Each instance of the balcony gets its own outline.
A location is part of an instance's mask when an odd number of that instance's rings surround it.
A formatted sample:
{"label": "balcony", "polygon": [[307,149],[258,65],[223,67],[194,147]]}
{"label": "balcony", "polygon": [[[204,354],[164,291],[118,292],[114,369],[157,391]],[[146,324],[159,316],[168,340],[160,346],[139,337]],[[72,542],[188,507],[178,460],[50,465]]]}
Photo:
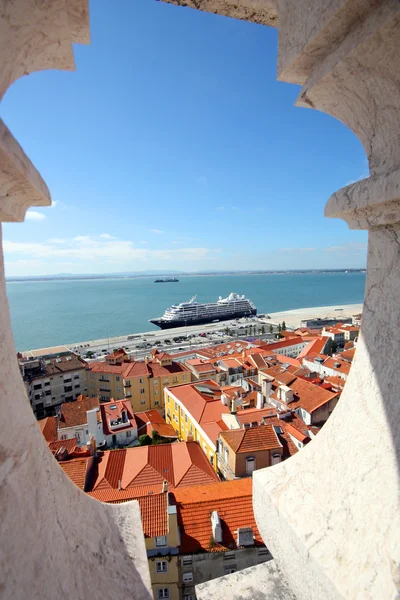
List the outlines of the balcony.
{"label": "balcony", "polygon": [[123,385],[124,385],[125,388],[130,388],[131,386],[131,382],[129,381],[124,381]]}
{"label": "balcony", "polygon": [[111,391],[111,389],[103,386],[99,386],[99,391],[110,393]]}
{"label": "balcony", "polygon": [[99,378],[99,381],[102,382],[110,382],[110,379],[106,377],[103,376]]}

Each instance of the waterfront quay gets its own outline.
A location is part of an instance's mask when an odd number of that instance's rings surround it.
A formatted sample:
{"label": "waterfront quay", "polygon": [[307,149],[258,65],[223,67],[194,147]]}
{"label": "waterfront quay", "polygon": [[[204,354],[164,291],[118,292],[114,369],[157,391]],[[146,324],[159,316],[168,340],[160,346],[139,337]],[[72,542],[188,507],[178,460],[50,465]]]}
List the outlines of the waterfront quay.
{"label": "waterfront quay", "polygon": [[[153,347],[173,353],[220,343],[232,339],[257,337],[266,340],[274,338],[280,324],[284,321],[287,329],[293,330],[300,326],[305,319],[317,318],[324,318],[344,319],[360,313],[362,309],[362,304],[353,304],[324,307],[303,308],[251,317],[244,317],[240,319],[207,324],[181,327],[164,330],[158,329],[140,333],[134,333],[125,335],[69,344],[65,344],[65,347],[86,359],[100,359],[113,350],[122,347],[137,360],[145,357]],[[33,357],[45,354],[45,349],[27,351],[23,354],[32,353]]]}

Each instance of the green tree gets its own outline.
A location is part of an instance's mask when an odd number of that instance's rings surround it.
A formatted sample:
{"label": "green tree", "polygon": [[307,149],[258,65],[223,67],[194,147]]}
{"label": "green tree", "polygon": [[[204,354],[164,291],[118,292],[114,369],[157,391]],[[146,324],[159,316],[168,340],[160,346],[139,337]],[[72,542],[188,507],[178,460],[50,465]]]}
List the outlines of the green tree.
{"label": "green tree", "polygon": [[332,354],[336,353],[337,349],[337,344],[335,340],[332,340],[331,347],[331,354]]}
{"label": "green tree", "polygon": [[282,328],[282,331],[286,330],[286,324],[284,320],[282,323],[281,330]]}
{"label": "green tree", "polygon": [[278,332],[280,333],[282,331],[282,327],[280,323],[278,325]]}
{"label": "green tree", "polygon": [[273,327],[271,323],[269,326],[269,331],[272,335],[273,331]]}
{"label": "green tree", "polygon": [[94,356],[94,352],[92,351],[87,351],[86,356],[86,358],[90,358],[89,359],[93,357]]}
{"label": "green tree", "polygon": [[138,444],[141,446],[146,446],[151,444],[152,442],[152,438],[150,438],[150,436],[146,434],[139,436],[138,440]]}
{"label": "green tree", "polygon": [[262,325],[261,332],[262,335],[266,334],[265,333],[265,329],[264,325]]}

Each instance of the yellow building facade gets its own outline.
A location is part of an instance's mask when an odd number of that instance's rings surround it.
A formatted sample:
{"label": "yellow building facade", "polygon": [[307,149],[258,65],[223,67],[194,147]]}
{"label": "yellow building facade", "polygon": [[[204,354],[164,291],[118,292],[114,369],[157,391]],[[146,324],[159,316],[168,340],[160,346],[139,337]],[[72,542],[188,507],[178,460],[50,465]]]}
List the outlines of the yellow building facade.
{"label": "yellow building facade", "polygon": [[[228,412],[218,398],[215,402],[214,412],[216,416],[215,420],[202,423],[197,421],[191,413],[185,402],[186,391],[184,388],[192,387],[187,385],[174,388],[164,388],[165,421],[172,425],[180,440],[184,441],[188,441],[192,440],[197,441],[216,472],[217,472],[217,465],[216,442],[210,436],[211,430],[214,435],[218,436],[220,429],[217,423],[222,417],[222,413]],[[201,414],[202,412],[200,406],[204,399],[199,395],[198,401]]]}
{"label": "yellow building facade", "polygon": [[164,414],[164,388],[191,382],[191,371],[179,363],[173,361],[169,355],[153,351],[151,357],[141,361],[134,361],[124,362],[120,365],[110,364],[106,362],[96,362],[89,364],[87,372],[87,384],[88,394],[92,397],[99,397],[100,401],[108,401],[112,399],[129,399],[133,412],[156,409]]}

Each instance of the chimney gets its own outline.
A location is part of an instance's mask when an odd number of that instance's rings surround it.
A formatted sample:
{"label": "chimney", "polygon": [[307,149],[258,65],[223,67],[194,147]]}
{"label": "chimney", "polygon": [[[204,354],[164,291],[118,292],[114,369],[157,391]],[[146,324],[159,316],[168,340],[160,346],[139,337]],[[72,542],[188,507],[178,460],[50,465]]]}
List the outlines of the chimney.
{"label": "chimney", "polygon": [[122,482],[120,478],[118,481],[118,491],[121,491],[122,487]]}
{"label": "chimney", "polygon": [[147,356],[145,356],[144,360],[145,364],[148,364],[149,362],[149,357]]}
{"label": "chimney", "polygon": [[220,519],[219,515],[217,511],[213,511],[211,514],[211,520],[213,537],[215,542],[218,543],[222,543],[222,528]]}
{"label": "chimney", "polygon": [[237,403],[235,399],[234,398],[231,402],[231,406],[230,410],[231,414],[236,414],[237,412]]}
{"label": "chimney", "polygon": [[165,480],[164,479],[162,486],[162,493],[167,493],[168,491],[168,482]]}
{"label": "chimney", "polygon": [[227,404],[227,396],[223,393],[221,393],[221,400],[222,404],[226,406]]}
{"label": "chimney", "polygon": [[257,409],[259,409],[263,408],[264,402],[264,398],[261,392],[257,392]]}

